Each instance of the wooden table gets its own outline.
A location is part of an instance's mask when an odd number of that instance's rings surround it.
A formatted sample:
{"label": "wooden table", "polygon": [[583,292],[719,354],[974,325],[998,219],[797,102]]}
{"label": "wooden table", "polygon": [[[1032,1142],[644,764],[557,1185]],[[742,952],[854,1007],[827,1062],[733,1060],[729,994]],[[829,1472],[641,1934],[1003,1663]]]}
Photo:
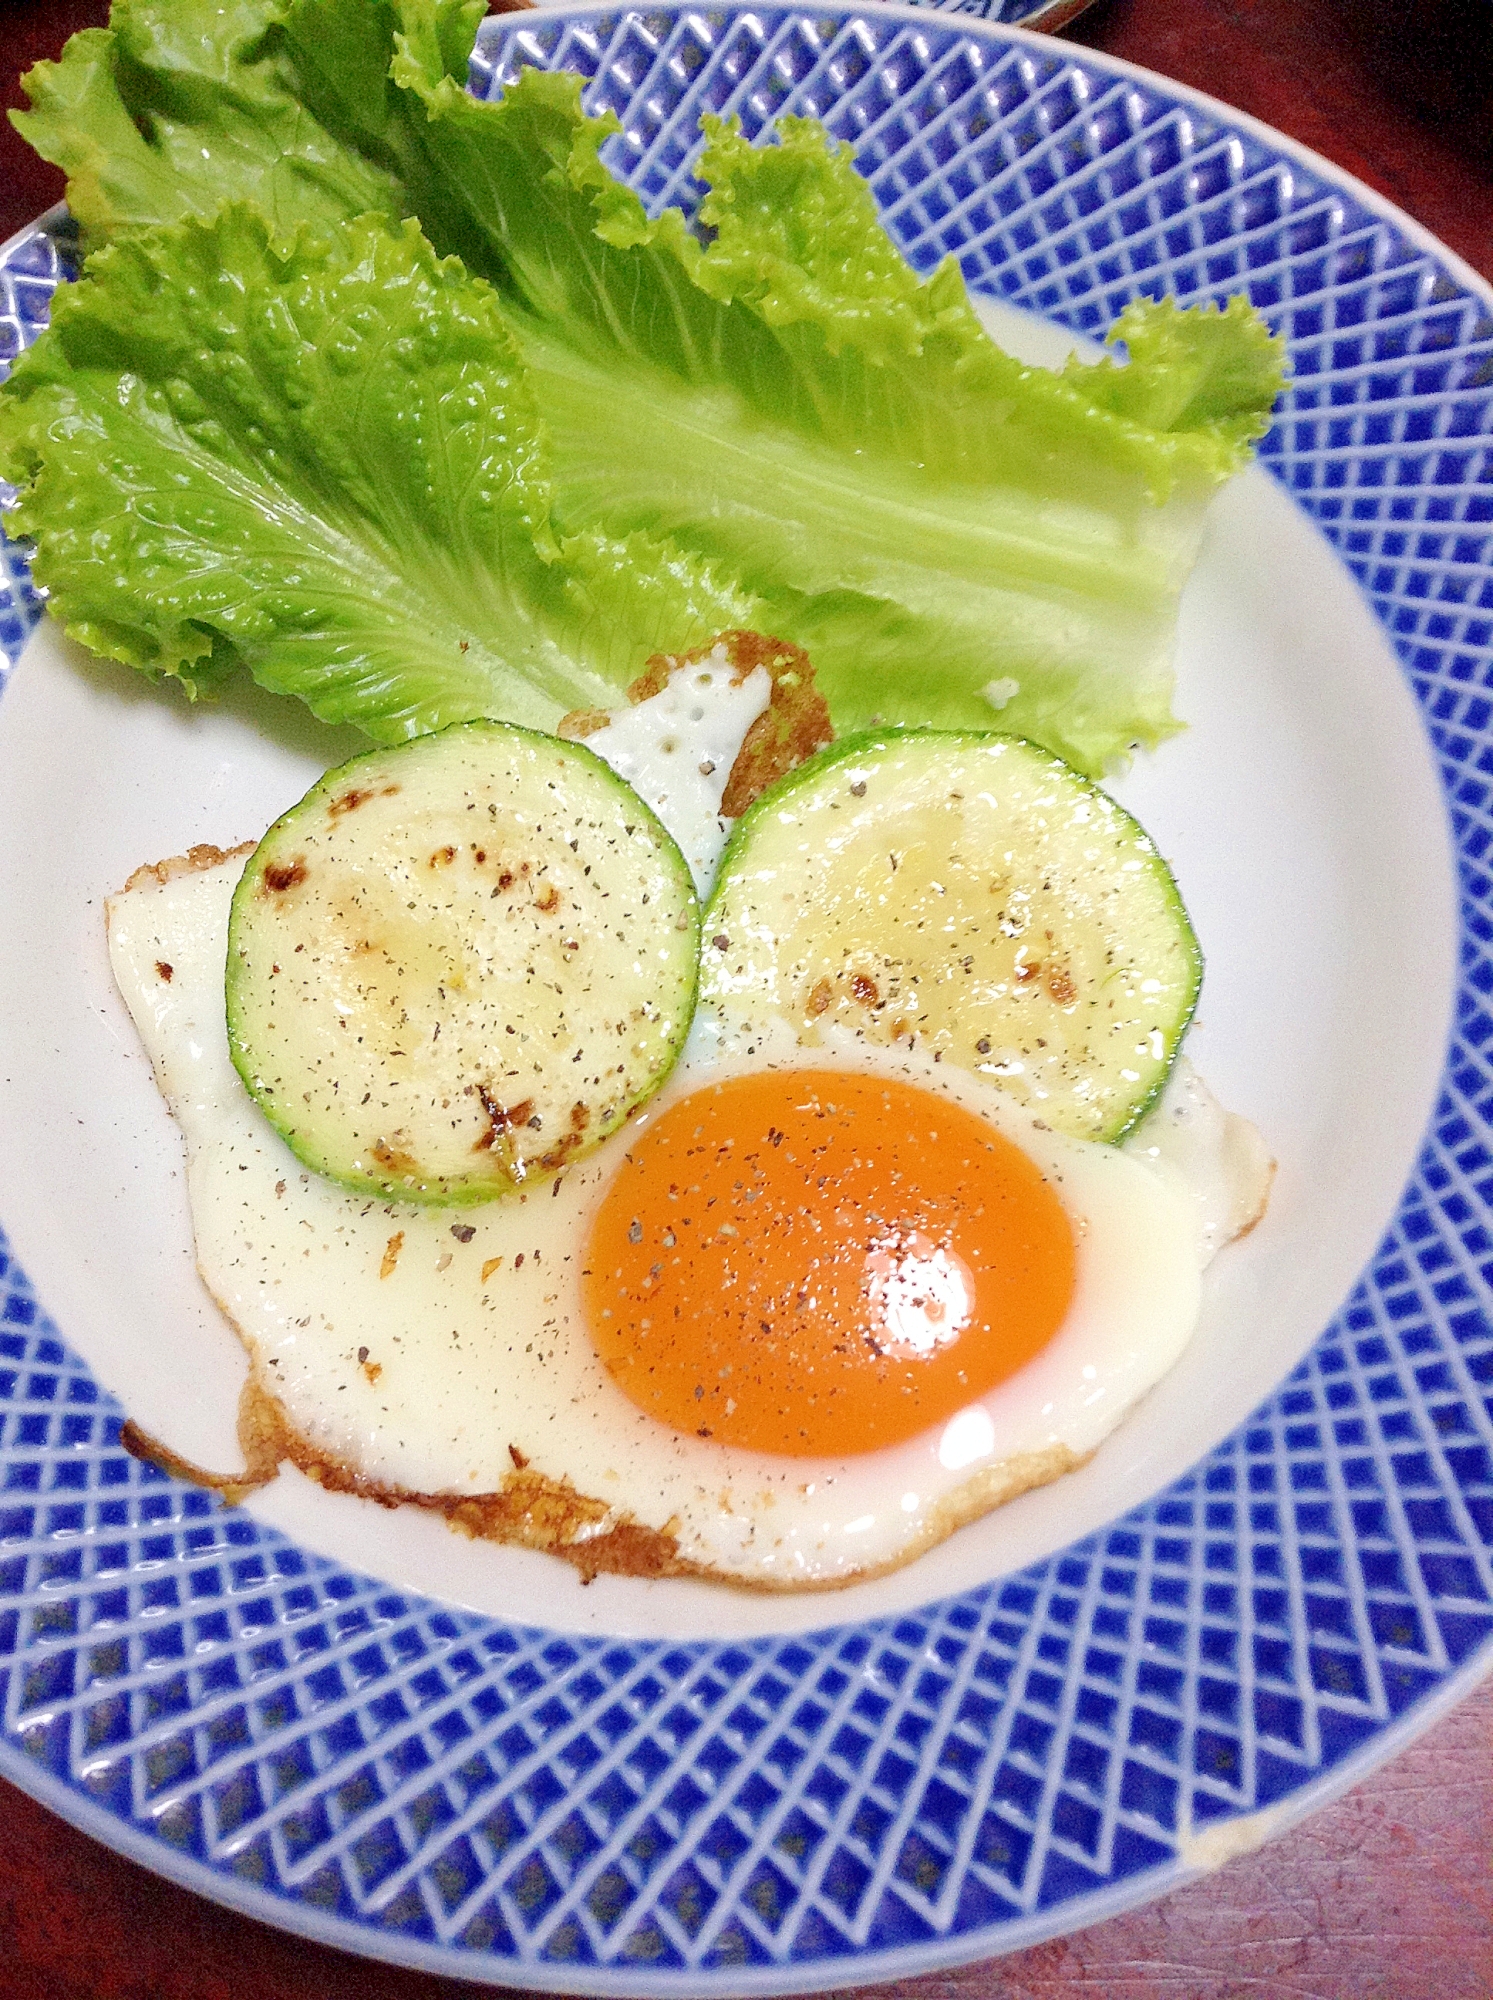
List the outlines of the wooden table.
{"label": "wooden table", "polygon": [[[1244,2000],[1486,2000],[1493,1991],[1493,1685],[1486,1686],[1364,1785],[1267,1849],[1139,1911],[1053,1944],[955,1972],[857,1990],[893,2000]],[[1493,268],[1493,3],[1477,0],[1104,0],[1066,31],[1073,39],[1197,86],[1305,142],[1400,204],[1489,279]],[[369,1964],[267,1929],[170,1886],[80,1835],[19,1793],[0,1783],[0,1995],[9,2000],[452,2000],[493,1990]],[[106,16],[100,0],[10,0],[0,13],[0,70],[12,105],[18,71],[58,49],[68,31]],[[60,195],[61,183],[6,130],[0,142],[0,240]]]}

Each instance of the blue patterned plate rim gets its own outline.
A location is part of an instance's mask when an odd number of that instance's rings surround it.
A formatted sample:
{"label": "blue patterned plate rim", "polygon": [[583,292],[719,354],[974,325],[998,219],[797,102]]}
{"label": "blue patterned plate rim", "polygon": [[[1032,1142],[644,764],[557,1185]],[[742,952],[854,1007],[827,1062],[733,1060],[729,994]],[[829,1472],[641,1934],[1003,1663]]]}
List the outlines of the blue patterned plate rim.
{"label": "blue patterned plate rim", "polygon": [[[1255,120],[1131,65],[971,17],[872,4],[744,11],[575,7],[489,21],[482,48],[491,59],[520,38],[602,65],[688,32],[710,57],[754,41],[758,71],[839,35],[914,53],[924,68],[905,98],[918,104],[930,68],[1011,85],[999,123],[1015,125],[1047,85],[1077,109],[1031,141],[1038,168],[1059,186],[1063,130],[1080,121],[1115,168],[1132,167],[1144,136],[1173,145],[1148,187],[1200,169],[1175,142],[1178,120],[1236,155],[1254,195],[1292,178],[1367,230],[1395,342],[1374,352],[1397,448],[1436,445],[1447,505],[1375,538],[1374,494],[1415,494],[1416,483],[1302,487],[1282,421],[1263,453],[1336,544],[1393,636],[1441,763],[1463,869],[1463,964],[1456,1033],[1426,1151],[1371,1270],[1299,1368],[1246,1424],[1148,1504],[1030,1569],[904,1617],[774,1640],[677,1643],[578,1639],[448,1610],[351,1574],[122,1457],[116,1409],[68,1354],[14,1267],[0,1262],[0,1411],[8,1417],[0,1501],[0,1651],[7,1699],[0,1772],[95,1837],[162,1875],[268,1922],[372,1957],[466,1978],[593,1994],[785,1994],[920,1973],[1036,1942],[1128,1908],[1269,1837],[1353,1784],[1457,1701],[1493,1662],[1493,1440],[1488,1275],[1490,883],[1483,871],[1493,668],[1493,501],[1483,499],[1493,377],[1493,289],[1371,189]],[[213,1559],[261,1587],[274,1619],[198,1638],[190,1669],[144,1657],[137,1567],[123,1641],[95,1637],[83,1693],[76,1686],[89,1619],[108,1596],[81,1567],[48,1572],[26,1501],[50,1465],[63,1498],[102,1475],[90,1529],[145,1542],[157,1577],[221,1580]],[[58,272],[33,228],[0,250],[16,337],[36,329]],[[1310,198],[1278,225],[1294,248],[1246,272],[1262,305],[1293,318],[1280,271],[1323,250]],[[39,613],[16,555],[0,578],[0,642],[12,658]],[[238,1678],[251,1653],[293,1634],[317,1640],[310,1666]],[[1065,317],[1081,332],[1112,317],[1113,286],[1096,305],[1070,290]],[[1252,1567],[1249,1603],[1211,1567],[1222,1547]],[[1228,251],[1219,234],[1154,258],[1154,271]],[[1094,137],[1128,86],[1137,127]],[[276,1761],[291,1811],[262,1804]],[[1138,1630],[1128,1611],[1143,1573],[1152,1593]]]}

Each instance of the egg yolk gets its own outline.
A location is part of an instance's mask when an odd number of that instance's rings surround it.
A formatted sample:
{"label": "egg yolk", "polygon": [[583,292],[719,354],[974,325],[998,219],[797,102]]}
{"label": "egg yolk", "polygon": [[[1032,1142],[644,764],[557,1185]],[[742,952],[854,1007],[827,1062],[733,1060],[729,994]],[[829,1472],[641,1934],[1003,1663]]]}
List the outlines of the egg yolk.
{"label": "egg yolk", "polygon": [[635,1404],[680,1432],[773,1454],[838,1456],[877,1449],[916,1435],[974,1401],[1037,1354],[1063,1321],[1075,1284],[1073,1231],[1059,1197],[1028,1156],[974,1112],[908,1083],[834,1072],[798,1070],[745,1075],[702,1089],[661,1112],[631,1144],[592,1225],[582,1272],[587,1322],[607,1371]]}

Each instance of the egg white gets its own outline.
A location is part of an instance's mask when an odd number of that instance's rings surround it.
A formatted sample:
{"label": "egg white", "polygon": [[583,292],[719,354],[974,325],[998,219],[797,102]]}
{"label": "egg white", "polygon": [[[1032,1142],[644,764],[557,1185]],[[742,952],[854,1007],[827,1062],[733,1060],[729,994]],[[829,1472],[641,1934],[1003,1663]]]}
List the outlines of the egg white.
{"label": "egg white", "polygon": [[724,642],[718,642],[707,656],[675,670],[656,693],[610,714],[608,722],[584,736],[585,744],[641,795],[682,850],[702,900],[708,894],[733,823],[720,814],[736,757],[750,728],[771,703],[773,677],[760,665],[737,681]]}
{"label": "egg white", "polygon": [[578,1276],[587,1227],[629,1137],[619,1133],[583,1163],[516,1196],[463,1212],[371,1202],[303,1170],[245,1093],[228,1056],[222,995],[228,912],[242,857],[201,869],[137,879],[109,908],[114,972],[184,1137],[199,1270],[294,1430],[316,1453],[370,1485],[411,1495],[480,1495],[501,1489],[517,1464],[606,1506],[592,1537],[621,1522],[653,1530],[675,1550],[673,1567],[760,1588],[829,1588],[894,1567],[998,1502],[1082,1462],[1182,1351],[1198,1314],[1200,1228],[1190,1181],[1173,1165],[1051,1133],[982,1081],[904,1052],[870,1049],[847,1038],[800,1050],[787,1032],[735,1047],[711,1018],[698,1020],[681,1064],[636,1128],[682,1094],[744,1068],[816,1066],[901,1076],[970,1106],[1019,1143],[1054,1182],[1073,1222],[1078,1248],[1077,1293],[1059,1334],[1025,1369],[943,1425],[903,1445],[844,1460],[783,1459],[679,1435],[639,1411],[607,1377],[584,1326]]}

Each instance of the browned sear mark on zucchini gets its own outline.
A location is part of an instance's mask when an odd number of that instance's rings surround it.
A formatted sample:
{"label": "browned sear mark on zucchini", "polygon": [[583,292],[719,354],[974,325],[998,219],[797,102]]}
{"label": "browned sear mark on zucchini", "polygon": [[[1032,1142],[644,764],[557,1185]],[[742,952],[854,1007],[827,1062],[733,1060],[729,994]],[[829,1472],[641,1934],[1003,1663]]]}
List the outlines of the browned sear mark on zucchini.
{"label": "browned sear mark on zucchini", "polygon": [[488,1121],[488,1129],[473,1143],[473,1152],[490,1151],[511,1129],[529,1124],[533,1114],[533,1099],[525,1099],[510,1109],[498,1101],[484,1081],[471,1086],[471,1091],[479,1097]]}
{"label": "browned sear mark on zucchini", "polygon": [[389,1174],[407,1178],[414,1177],[418,1171],[418,1163],[412,1155],[400,1147],[381,1137],[371,1147],[372,1158]]}
{"label": "browned sear mark on zucchini", "polygon": [[286,863],[269,862],[264,869],[261,882],[266,890],[277,893],[284,893],[307,879],[308,871],[304,858],[297,856],[293,861]]}
{"label": "browned sear mark on zucchini", "polygon": [[388,784],[380,788],[352,788],[328,804],[329,817],[336,818],[355,810],[374,797],[390,797],[396,795],[401,788],[398,784]]}

